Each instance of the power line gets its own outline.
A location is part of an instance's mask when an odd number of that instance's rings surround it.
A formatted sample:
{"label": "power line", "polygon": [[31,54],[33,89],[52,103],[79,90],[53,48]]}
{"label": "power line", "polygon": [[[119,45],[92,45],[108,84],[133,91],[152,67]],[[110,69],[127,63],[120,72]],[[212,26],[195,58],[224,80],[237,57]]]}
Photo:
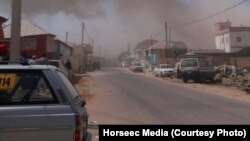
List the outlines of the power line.
{"label": "power line", "polygon": [[223,10],[211,15],[197,20],[187,23],[175,26],[172,28],[177,28],[186,26],[198,23],[209,19],[217,16],[228,11],[233,9],[234,8],[239,6],[248,1],[249,0],[244,0],[238,3]]}

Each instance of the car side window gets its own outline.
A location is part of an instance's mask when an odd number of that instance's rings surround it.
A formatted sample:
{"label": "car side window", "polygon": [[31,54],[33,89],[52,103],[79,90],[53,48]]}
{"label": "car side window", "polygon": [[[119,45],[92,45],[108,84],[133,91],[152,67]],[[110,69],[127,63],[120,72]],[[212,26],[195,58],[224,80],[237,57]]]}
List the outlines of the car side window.
{"label": "car side window", "polygon": [[10,73],[12,74],[5,73],[1,73],[1,75],[13,75],[13,78],[10,77],[10,83],[13,83],[13,87],[6,88],[2,87],[0,87],[0,105],[20,105],[39,104],[54,104],[58,103],[58,101],[53,92],[50,88],[49,85],[45,79],[41,74],[31,73]]}
{"label": "car side window", "polygon": [[81,104],[83,101],[84,103],[84,101],[78,93],[74,86],[72,84],[68,79],[62,72],[58,71],[57,71],[59,75],[59,76],[67,88],[71,93],[73,99],[75,100],[76,104]]}
{"label": "car side window", "polygon": [[197,67],[198,65],[197,61],[194,59],[191,59],[187,60],[182,60],[181,63],[181,67]]}

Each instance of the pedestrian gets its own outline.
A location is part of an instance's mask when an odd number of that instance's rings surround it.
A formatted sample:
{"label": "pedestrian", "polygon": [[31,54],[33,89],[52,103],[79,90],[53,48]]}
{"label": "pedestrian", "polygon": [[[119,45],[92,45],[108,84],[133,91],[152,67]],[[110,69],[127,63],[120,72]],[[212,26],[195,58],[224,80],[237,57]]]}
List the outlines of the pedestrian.
{"label": "pedestrian", "polygon": [[21,53],[21,56],[19,58],[19,60],[20,64],[24,65],[28,65],[29,63],[28,62],[28,58],[25,52]]}
{"label": "pedestrian", "polygon": [[31,59],[29,60],[29,64],[36,64],[36,55],[33,55]]}
{"label": "pedestrian", "polygon": [[49,60],[46,55],[45,52],[37,61],[38,64],[48,65],[49,64]]}
{"label": "pedestrian", "polygon": [[66,68],[67,68],[69,80],[71,80],[71,73],[72,65],[69,59],[68,58],[65,64]]}

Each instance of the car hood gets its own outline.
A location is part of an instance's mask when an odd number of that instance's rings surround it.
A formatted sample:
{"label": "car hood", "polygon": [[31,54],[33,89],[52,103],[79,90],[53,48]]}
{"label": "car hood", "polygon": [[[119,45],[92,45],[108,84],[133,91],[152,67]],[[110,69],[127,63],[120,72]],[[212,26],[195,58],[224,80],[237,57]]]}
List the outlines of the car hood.
{"label": "car hood", "polygon": [[165,69],[160,69],[163,71],[174,71],[174,68],[163,68]]}

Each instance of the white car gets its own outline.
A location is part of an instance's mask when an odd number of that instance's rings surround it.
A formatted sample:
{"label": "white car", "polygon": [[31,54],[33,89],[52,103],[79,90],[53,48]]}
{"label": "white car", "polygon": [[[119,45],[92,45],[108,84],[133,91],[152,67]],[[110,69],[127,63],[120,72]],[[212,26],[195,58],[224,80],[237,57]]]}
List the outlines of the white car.
{"label": "white car", "polygon": [[143,68],[141,64],[139,63],[133,63],[131,67],[130,68],[131,71],[134,72],[143,72]]}
{"label": "white car", "polygon": [[165,76],[169,77],[173,75],[174,71],[174,66],[170,64],[161,64],[155,68],[153,72],[156,77],[160,76],[163,77],[167,77]]}

